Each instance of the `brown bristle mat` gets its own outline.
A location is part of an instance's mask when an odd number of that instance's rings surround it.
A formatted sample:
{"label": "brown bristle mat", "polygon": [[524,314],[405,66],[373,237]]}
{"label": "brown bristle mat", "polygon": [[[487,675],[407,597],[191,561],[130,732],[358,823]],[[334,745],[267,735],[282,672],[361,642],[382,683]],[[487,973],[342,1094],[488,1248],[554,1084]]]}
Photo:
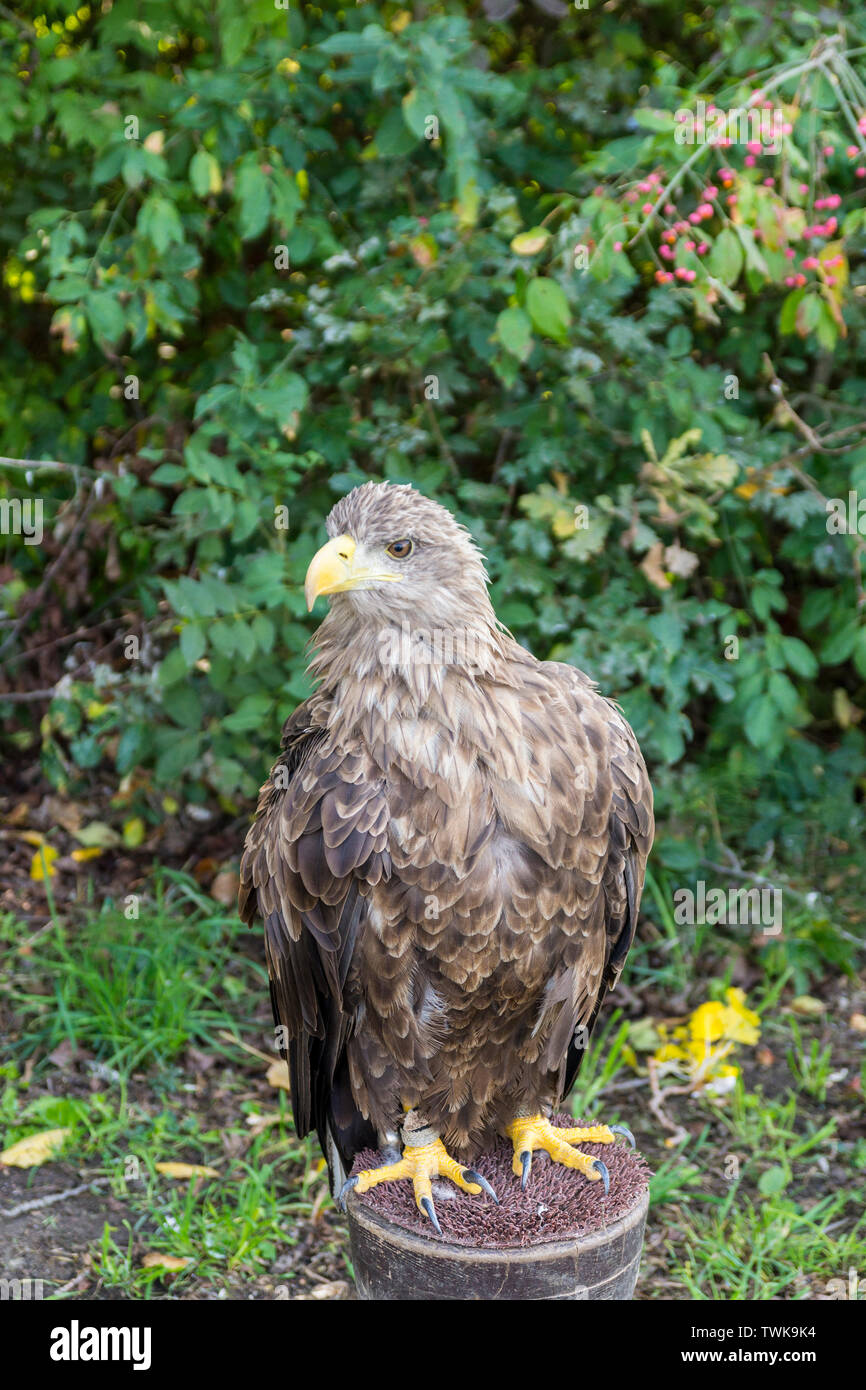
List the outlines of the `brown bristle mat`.
{"label": "brown bristle mat", "polygon": [[[553,1163],[545,1152],[535,1151],[526,1191],[521,1191],[520,1180],[512,1171],[513,1150],[510,1140],[501,1139],[471,1164],[490,1182],[499,1199],[498,1207],[486,1194],[471,1197],[446,1180],[434,1180],[434,1203],[443,1234],[439,1237],[428,1220],[416,1208],[410,1180],[388,1181],[355,1198],[385,1219],[413,1232],[460,1245],[494,1248],[526,1246],[594,1233],[613,1223],[629,1210],[648,1183],[651,1169],[620,1135],[615,1144],[580,1143],[580,1150],[603,1159],[610,1172],[610,1192],[605,1198],[603,1183],[589,1181],[575,1170]],[[351,1174],[381,1165],[379,1152],[368,1149],[357,1155]],[[558,1128],[582,1126],[584,1122],[560,1113],[551,1119]]]}

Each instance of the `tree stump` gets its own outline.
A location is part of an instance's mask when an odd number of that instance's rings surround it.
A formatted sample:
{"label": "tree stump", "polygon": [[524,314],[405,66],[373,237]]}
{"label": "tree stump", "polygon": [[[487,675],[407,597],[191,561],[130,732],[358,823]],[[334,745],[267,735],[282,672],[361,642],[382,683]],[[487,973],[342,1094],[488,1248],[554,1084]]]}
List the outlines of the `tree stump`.
{"label": "tree stump", "polygon": [[[584,1151],[602,1158],[610,1170],[610,1193],[606,1198],[602,1186],[536,1152],[526,1191],[511,1170],[511,1144],[503,1140],[473,1162],[492,1184],[501,1203],[463,1194],[445,1184],[434,1183],[434,1199],[443,1234],[439,1236],[415,1207],[410,1182],[384,1183],[362,1196],[350,1192],[347,1205],[352,1255],[358,1298],[371,1301],[472,1300],[631,1300],[637,1279],[648,1205],[648,1165],[623,1145],[580,1144]],[[370,1150],[357,1157],[353,1171],[378,1165],[379,1156]],[[553,1119],[560,1127],[581,1122],[561,1114]]]}

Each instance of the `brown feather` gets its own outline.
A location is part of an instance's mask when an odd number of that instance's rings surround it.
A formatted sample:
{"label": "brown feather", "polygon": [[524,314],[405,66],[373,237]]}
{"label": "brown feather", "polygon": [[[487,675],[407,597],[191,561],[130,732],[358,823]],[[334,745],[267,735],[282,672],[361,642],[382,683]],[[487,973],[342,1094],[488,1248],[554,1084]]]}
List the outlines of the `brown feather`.
{"label": "brown feather", "polygon": [[539,662],[499,626],[487,597],[484,564],[466,532],[441,507],[406,487],[367,484],[336,504],[327,528],[373,548],[409,535],[416,545],[416,569],[406,568],[406,583],[337,594],[316,636],[312,668],[321,684],[285,725],[282,754],[264,787],[242,861],[239,906],[245,921],[263,916],[275,1011],[288,1034],[297,1130],[335,1125],[346,1135],[349,1116],[364,1117],[379,1131],[397,1127],[403,1100],[412,1101],[455,1150],[468,1156],[524,1107],[556,1107],[580,1063],[574,1033],[593,1024],[605,991],[614,986],[633,938],[653,828],[651,788],[637,742],[621,714],[584,674],[565,664]]}

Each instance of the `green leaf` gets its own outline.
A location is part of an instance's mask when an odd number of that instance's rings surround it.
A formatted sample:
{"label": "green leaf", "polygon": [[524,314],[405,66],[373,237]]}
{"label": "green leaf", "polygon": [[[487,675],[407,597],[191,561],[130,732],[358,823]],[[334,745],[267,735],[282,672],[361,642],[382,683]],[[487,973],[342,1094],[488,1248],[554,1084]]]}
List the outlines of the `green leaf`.
{"label": "green leaf", "polygon": [[811,679],[816,675],[819,669],[817,659],[805,642],[793,636],[783,636],[782,641],[782,648],[787,667],[804,678]]}
{"label": "green leaf", "polygon": [[258,693],[245,696],[234,711],[223,719],[222,727],[233,732],[247,732],[261,728],[266,725],[273,706],[273,698],[267,695]]}
{"label": "green leaf", "polygon": [[204,149],[199,149],[191,160],[189,168],[190,181],[194,191],[198,197],[203,198],[220,191],[222,187],[222,179],[219,163],[213,155]]}
{"label": "green leaf", "polygon": [[632,115],[635,122],[641,128],[655,132],[671,132],[674,127],[674,115],[672,111],[656,109],[645,107],[639,107],[633,110]]}
{"label": "green leaf", "polygon": [[567,338],[567,328],[571,321],[571,311],[564,292],[556,282],[548,278],[537,277],[530,281],[526,296],[526,307],[533,323],[538,331],[544,335],[560,342],[565,342]]}
{"label": "green leaf", "polygon": [[151,194],[144,202],[137,221],[137,231],[151,241],[155,250],[162,255],[172,243],[182,243],[184,239],[183,228],[179,212],[173,202],[157,194]]}
{"label": "green leaf", "polygon": [[206,646],[206,640],[201,624],[196,622],[185,624],[180,633],[180,648],[188,668],[192,668],[204,653]]}
{"label": "green leaf", "polygon": [[739,277],[744,263],[744,253],[741,241],[736,232],[730,228],[724,228],[715,239],[707,263],[710,274],[729,286],[733,286]]}
{"label": "green leaf", "polygon": [[185,678],[188,671],[187,663],[180,649],[175,647],[160,664],[158,671],[158,677],[160,684],[164,687],[169,687],[176,682]]}
{"label": "green leaf", "polygon": [[786,1187],[790,1179],[787,1170],[778,1164],[762,1172],[758,1182],[758,1189],[762,1196],[769,1197],[781,1193]]}
{"label": "green leaf", "polygon": [[344,32],[331,35],[317,46],[317,51],[329,54],[346,55],[361,54],[373,52],[392,40],[390,35],[378,25],[369,24],[360,32]]}
{"label": "green leaf", "polygon": [[266,177],[258,163],[256,155],[247,155],[236,177],[235,188],[235,197],[240,206],[239,229],[242,240],[248,240],[259,236],[268,224],[271,206],[270,188]]}
{"label": "green leaf", "polygon": [[533,346],[531,321],[527,313],[519,307],[509,307],[499,314],[496,327],[497,337],[508,352],[521,361],[525,361],[529,355]]}
{"label": "green leaf", "polygon": [[141,723],[136,723],[127,727],[120,736],[115,754],[115,766],[118,772],[122,775],[131,770],[142,758],[148,739],[148,729]]}
{"label": "green leaf", "polygon": [[94,336],[111,344],[116,344],[125,331],[126,325],[124,312],[115,295],[109,291],[98,291],[88,295],[85,304],[86,310]]}
{"label": "green leaf", "polygon": [[746,736],[751,744],[757,748],[765,747],[779,730],[779,712],[775,701],[768,695],[753,701],[748,710],[745,725]]}
{"label": "green leaf", "polygon": [[789,335],[796,331],[797,321],[797,310],[806,292],[805,288],[800,288],[791,291],[784,300],[779,314],[779,329],[782,334]]}
{"label": "green leaf", "polygon": [[163,707],[173,722],[185,728],[200,729],[202,717],[201,700],[190,683],[174,685],[164,696]]}
{"label": "green leaf", "polygon": [[532,256],[543,250],[549,241],[551,233],[542,227],[534,227],[527,231],[519,234],[513,238],[510,244],[513,251],[517,254],[524,256]]}
{"label": "green leaf", "polygon": [[819,654],[819,658],[822,664],[831,665],[836,665],[850,658],[855,649],[861,629],[856,618],[852,618],[833,632],[823,645]]}
{"label": "green leaf", "polygon": [[830,351],[834,348],[839,336],[839,329],[830,307],[822,298],[819,303],[819,312],[816,327],[816,335],[819,343],[825,350]]}
{"label": "green leaf", "polygon": [[155,772],[157,781],[162,784],[175,782],[189,771],[198,756],[201,739],[201,735],[176,729],[167,728],[161,731],[158,742],[161,749],[157,760]]}
{"label": "green leaf", "polygon": [[800,337],[806,337],[817,328],[821,315],[821,305],[817,294],[812,292],[802,299],[796,309],[795,318],[796,330]]}
{"label": "green leaf", "polygon": [[251,628],[257,645],[260,651],[267,653],[273,649],[276,634],[274,624],[266,615],[259,614],[252,621]]}

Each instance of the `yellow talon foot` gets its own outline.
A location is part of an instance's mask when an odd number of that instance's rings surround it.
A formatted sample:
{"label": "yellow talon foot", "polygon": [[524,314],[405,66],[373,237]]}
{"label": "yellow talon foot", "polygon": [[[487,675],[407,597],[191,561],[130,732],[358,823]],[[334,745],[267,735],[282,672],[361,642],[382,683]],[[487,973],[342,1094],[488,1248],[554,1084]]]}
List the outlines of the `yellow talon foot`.
{"label": "yellow talon foot", "polygon": [[402,1157],[397,1163],[387,1164],[375,1169],[368,1169],[347,1180],[340,1194],[340,1204],[345,1210],[345,1197],[350,1189],[362,1194],[384,1182],[411,1178],[416,1205],[429,1219],[437,1232],[442,1234],[432,1197],[432,1179],[447,1178],[463,1191],[471,1195],[480,1195],[483,1190],[498,1203],[495,1193],[487,1180],[473,1169],[463,1167],[448,1154],[441,1139],[417,1147],[405,1145]]}
{"label": "yellow talon foot", "polygon": [[633,1136],[623,1127],[596,1126],[585,1128],[556,1128],[540,1114],[529,1117],[519,1117],[506,1126],[506,1134],[512,1140],[514,1153],[512,1166],[514,1174],[521,1177],[521,1187],[526,1187],[531,1169],[532,1153],[536,1150],[546,1151],[553,1161],[578,1170],[590,1181],[604,1181],[605,1195],[609,1190],[609,1173],[606,1165],[600,1160],[572,1147],[572,1142],[614,1143],[617,1133],[624,1133],[634,1146]]}

